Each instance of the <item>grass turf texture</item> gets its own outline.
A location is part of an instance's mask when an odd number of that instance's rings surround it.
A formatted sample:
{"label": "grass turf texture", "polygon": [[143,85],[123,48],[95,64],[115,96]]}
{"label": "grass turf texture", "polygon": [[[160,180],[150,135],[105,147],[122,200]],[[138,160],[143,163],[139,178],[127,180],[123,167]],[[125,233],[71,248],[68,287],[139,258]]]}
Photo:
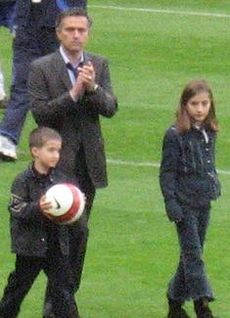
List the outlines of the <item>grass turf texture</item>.
{"label": "grass turf texture", "polygon": [[[90,0],[89,11],[94,20],[91,40],[87,49],[109,57],[114,88],[119,100],[120,110],[113,120],[102,120],[108,158],[128,161],[149,162],[159,163],[162,137],[165,130],[172,122],[181,91],[187,81],[196,78],[204,78],[211,84],[217,104],[217,113],[221,128],[218,139],[217,150],[217,168],[228,171],[230,167],[229,148],[230,142],[228,130],[230,117],[229,104],[229,34],[230,18],[207,17],[132,11],[128,10],[103,9],[95,6],[102,5],[162,9],[230,14],[230,6],[228,1],[145,1],[143,6],[140,1]],[[91,230],[82,284],[78,299],[79,307],[83,318],[96,318],[165,317],[167,311],[165,296],[167,281],[175,270],[178,247],[173,225],[167,221],[158,183],[158,169],[153,167],[142,167],[108,164],[110,185],[107,189],[98,191],[90,223]],[[230,174],[220,174],[223,187],[223,194],[220,200],[213,205],[211,222],[206,243],[205,256],[208,272],[218,300],[212,304],[213,310],[222,318],[229,318],[230,312],[229,279],[230,281],[229,227],[228,208],[230,204]],[[19,147],[19,160],[14,164],[0,162],[0,206],[1,216],[0,287],[2,292],[9,272],[13,269],[14,256],[9,253],[9,238],[7,205],[10,185],[14,176],[28,164],[29,156],[27,145],[28,132],[35,126],[33,120],[28,116]],[[44,293],[45,278],[42,273],[23,303],[20,318],[41,317],[42,298]],[[10,83],[11,63],[11,41],[7,30],[0,28],[0,56],[2,67],[6,74],[7,87]],[[185,305],[193,318],[191,303]]]}

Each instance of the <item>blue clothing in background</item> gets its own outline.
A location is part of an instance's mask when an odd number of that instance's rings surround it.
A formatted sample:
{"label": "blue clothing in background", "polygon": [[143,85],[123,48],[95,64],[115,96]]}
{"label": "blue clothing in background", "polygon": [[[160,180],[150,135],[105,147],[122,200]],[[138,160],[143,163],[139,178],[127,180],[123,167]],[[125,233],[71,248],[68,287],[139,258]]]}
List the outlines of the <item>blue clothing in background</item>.
{"label": "blue clothing in background", "polygon": [[0,26],[3,26],[11,30],[12,31],[14,26],[15,12],[15,2],[17,1],[8,1],[4,2],[0,2]]}
{"label": "blue clothing in background", "polygon": [[58,41],[56,37],[55,26],[56,16],[62,11],[62,7],[59,8],[61,2],[65,5],[65,9],[75,7],[83,8],[86,9],[87,0],[57,0],[58,2],[51,0],[43,0],[38,3],[34,3],[29,0],[17,0],[15,9],[16,13],[15,21],[16,27],[16,35],[13,44],[13,67],[12,72],[13,76],[11,86],[10,98],[6,110],[5,115],[0,125],[0,134],[10,139],[16,144],[18,144],[21,133],[28,109],[27,84],[28,71],[31,62],[40,57],[55,51],[58,47]]}

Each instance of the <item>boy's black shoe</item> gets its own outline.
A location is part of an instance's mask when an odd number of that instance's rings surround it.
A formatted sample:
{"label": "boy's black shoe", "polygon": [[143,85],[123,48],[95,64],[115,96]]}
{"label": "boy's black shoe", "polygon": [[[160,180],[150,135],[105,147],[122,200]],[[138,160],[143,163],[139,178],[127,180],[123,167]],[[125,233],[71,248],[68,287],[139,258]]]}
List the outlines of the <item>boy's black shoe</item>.
{"label": "boy's black shoe", "polygon": [[197,317],[198,318],[215,318],[212,313],[208,305],[208,299],[204,298],[194,301],[194,307]]}
{"label": "boy's black shoe", "polygon": [[188,314],[186,312],[182,307],[182,303],[171,299],[168,299],[169,311],[167,317],[168,318],[190,318]]}

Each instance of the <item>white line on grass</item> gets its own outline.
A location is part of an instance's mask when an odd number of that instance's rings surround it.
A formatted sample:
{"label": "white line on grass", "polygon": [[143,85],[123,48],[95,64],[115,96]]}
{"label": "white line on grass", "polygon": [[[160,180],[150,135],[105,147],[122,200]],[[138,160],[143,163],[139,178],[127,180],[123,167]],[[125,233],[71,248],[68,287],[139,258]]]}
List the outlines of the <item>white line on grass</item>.
{"label": "white line on grass", "polygon": [[[200,16],[209,17],[226,18],[230,18],[230,14],[216,13],[204,12],[182,11],[173,10],[165,9],[160,9],[140,8],[124,7],[120,6],[116,6],[94,5],[89,5],[89,7],[94,8],[110,9],[114,10],[133,11],[148,12],[157,13],[170,14],[179,15]],[[124,165],[141,167],[150,167],[159,168],[159,163],[147,162],[146,162],[125,161],[121,160],[107,159],[107,162],[111,164],[118,165]],[[218,169],[218,173],[225,175],[230,175],[230,171]]]}
{"label": "white line on grass", "polygon": [[181,11],[166,9],[160,9],[140,8],[131,7],[115,6],[95,5],[89,5],[89,7],[93,8],[110,9],[115,10],[132,11],[147,12],[154,13],[171,14],[175,15],[201,16],[206,17],[225,18],[230,18],[230,14],[218,13],[203,12],[185,11]]}
{"label": "white line on grass", "polygon": [[[130,161],[111,159],[107,159],[107,161],[109,164],[118,165],[134,166],[137,167],[148,167],[159,168],[160,166],[160,164],[159,163],[149,162],[142,162]],[[218,173],[221,174],[226,175],[230,175],[230,171],[228,170],[217,169]]]}

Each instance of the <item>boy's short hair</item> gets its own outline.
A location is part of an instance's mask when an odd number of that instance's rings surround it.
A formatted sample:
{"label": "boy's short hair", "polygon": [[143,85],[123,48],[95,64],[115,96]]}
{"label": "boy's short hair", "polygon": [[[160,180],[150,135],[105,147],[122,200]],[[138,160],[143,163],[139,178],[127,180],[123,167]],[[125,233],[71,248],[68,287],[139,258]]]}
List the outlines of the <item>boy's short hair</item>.
{"label": "boy's short hair", "polygon": [[58,140],[62,141],[62,137],[61,136],[56,130],[46,127],[37,127],[39,128],[35,128],[30,134],[29,139],[29,148],[32,149],[32,147],[37,147],[39,148],[44,146],[48,140]]}

